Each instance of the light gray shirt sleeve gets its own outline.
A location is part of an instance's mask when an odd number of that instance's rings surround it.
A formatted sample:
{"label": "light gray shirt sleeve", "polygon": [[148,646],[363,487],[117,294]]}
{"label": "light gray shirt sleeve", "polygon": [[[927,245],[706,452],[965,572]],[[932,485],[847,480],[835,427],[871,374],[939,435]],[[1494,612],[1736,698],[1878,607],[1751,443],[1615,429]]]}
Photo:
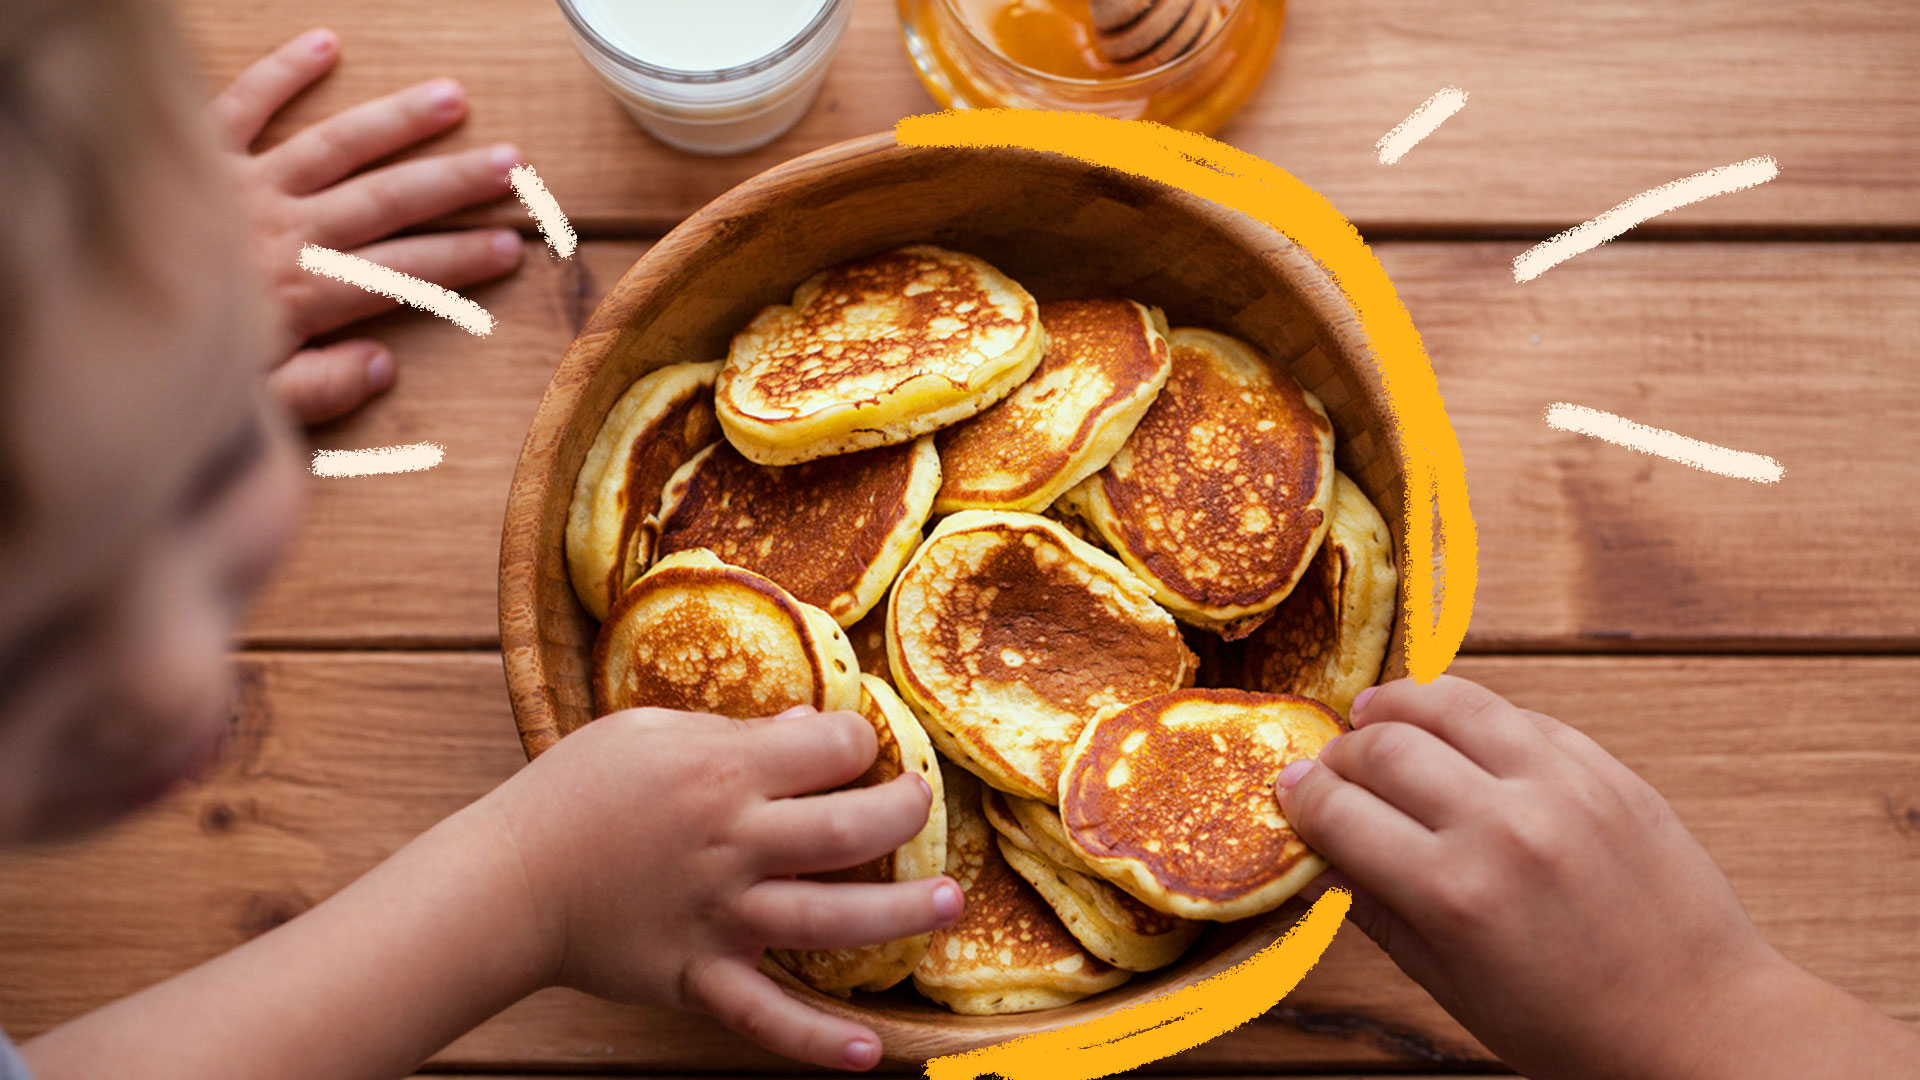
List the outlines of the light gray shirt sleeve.
{"label": "light gray shirt sleeve", "polygon": [[0,1033],[0,1080],[31,1080],[24,1063],[19,1057],[12,1043],[5,1037],[4,1033]]}

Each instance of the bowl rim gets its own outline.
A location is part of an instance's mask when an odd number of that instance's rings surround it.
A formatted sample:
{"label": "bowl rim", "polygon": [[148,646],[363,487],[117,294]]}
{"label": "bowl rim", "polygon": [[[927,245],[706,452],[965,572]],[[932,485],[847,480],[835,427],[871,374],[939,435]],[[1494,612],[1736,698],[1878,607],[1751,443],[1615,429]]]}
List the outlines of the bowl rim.
{"label": "bowl rim", "polygon": [[[536,508],[556,480],[557,456],[541,439],[555,440],[580,405],[610,336],[625,330],[630,298],[674,277],[727,220],[763,207],[767,192],[807,178],[908,157],[1003,156],[1073,160],[1065,154],[1014,148],[929,148],[900,146],[890,130],[836,143],[789,160],[746,179],[694,212],[665,234],[608,289],[559,362],[532,418],[509,489],[500,555],[499,592],[501,650],[516,727],[529,760],[558,740],[557,715],[545,679],[537,605],[541,527]],[[1140,999],[1120,989],[1051,1011],[984,1017],[929,1012],[927,1021],[900,1019],[812,989],[773,964],[762,964],[783,987],[820,1011],[880,1030],[887,1063],[909,1064],[1120,1011]],[[1121,174],[1122,182],[1145,185],[1238,242],[1294,286],[1300,306],[1345,356],[1371,359],[1374,355],[1350,302],[1330,273],[1294,242],[1267,225],[1228,207],[1139,177]],[[1297,898],[1274,911],[1237,924],[1239,936],[1196,967],[1189,981],[1199,981],[1240,964],[1278,938],[1305,913]],[[1376,434],[1404,477],[1406,454],[1398,431],[1388,424]],[[1375,365],[1366,390],[1386,416],[1385,394]],[[1396,609],[1396,645],[1406,614]],[[912,1035],[903,1048],[894,1035]]]}

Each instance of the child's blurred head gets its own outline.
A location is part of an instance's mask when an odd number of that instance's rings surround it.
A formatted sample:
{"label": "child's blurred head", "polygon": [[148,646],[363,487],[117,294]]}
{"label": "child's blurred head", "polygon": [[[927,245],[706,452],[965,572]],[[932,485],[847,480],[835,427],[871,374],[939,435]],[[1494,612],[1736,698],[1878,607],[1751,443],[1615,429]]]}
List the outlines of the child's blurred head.
{"label": "child's blurred head", "polygon": [[0,841],[54,837],[107,820],[154,797],[206,761],[226,726],[232,685],[223,652],[243,601],[277,553],[297,509],[299,481],[287,425],[260,397],[265,322],[224,185],[200,132],[197,103],[175,40],[140,0],[11,0],[0,8],[0,219],[0,676]]}

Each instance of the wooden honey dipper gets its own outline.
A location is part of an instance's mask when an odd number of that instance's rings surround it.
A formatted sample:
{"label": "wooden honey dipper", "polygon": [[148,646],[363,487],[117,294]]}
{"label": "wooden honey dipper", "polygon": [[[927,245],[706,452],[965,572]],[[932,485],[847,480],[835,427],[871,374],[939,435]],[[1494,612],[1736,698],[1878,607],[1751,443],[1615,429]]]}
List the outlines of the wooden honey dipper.
{"label": "wooden honey dipper", "polygon": [[1141,68],[1157,67],[1188,53],[1223,16],[1219,0],[1089,0],[1090,12],[1096,32],[1096,44],[1110,62]]}

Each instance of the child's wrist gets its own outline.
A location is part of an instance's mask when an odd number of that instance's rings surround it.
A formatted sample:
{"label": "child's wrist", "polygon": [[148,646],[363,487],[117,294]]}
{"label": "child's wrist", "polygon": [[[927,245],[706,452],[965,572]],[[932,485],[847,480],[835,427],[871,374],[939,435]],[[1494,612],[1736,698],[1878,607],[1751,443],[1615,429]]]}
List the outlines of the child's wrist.
{"label": "child's wrist", "polygon": [[1714,1080],[1753,1080],[1772,1075],[1780,1034],[1801,1028],[1818,1007],[1809,1003],[1825,985],[1763,944],[1750,959],[1729,971],[1697,1012],[1689,1015],[1682,1037],[1671,1045],[1666,1075]]}
{"label": "child's wrist", "polygon": [[491,897],[510,925],[503,927],[517,952],[523,955],[526,978],[523,995],[557,984],[563,966],[566,942],[564,911],[535,848],[539,841],[516,826],[521,816],[515,814],[507,784],[471,806],[466,811],[476,817],[475,841],[486,849],[481,855],[488,860]]}

